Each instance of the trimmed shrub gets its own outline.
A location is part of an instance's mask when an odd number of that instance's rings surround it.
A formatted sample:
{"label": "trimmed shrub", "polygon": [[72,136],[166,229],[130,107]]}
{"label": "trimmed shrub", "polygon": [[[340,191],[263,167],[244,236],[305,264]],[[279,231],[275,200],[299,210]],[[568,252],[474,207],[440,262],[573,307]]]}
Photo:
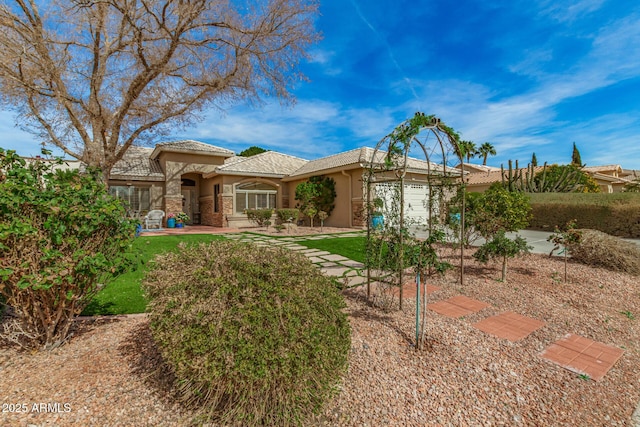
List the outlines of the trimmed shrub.
{"label": "trimmed shrub", "polygon": [[246,210],[246,214],[249,221],[256,224],[260,227],[268,227],[271,223],[271,218],[273,214],[273,209],[256,209],[254,210]]}
{"label": "trimmed shrub", "polygon": [[300,213],[299,209],[291,208],[289,209],[276,209],[275,213],[276,213],[277,217],[281,223],[287,223],[290,219],[294,225],[299,217]]}
{"label": "trimmed shrub", "polygon": [[579,242],[568,246],[573,260],[585,264],[598,267],[602,267],[608,270],[627,273],[635,275],[640,275],[640,248],[636,244],[625,241],[621,239],[596,230],[587,229],[575,230],[581,233],[581,238]]}
{"label": "trimmed shrub", "polygon": [[336,385],[345,370],[350,343],[350,329],[346,315],[342,311],[346,303],[332,280],[326,277],[304,256],[279,247],[260,248],[252,244],[228,241],[219,241],[197,246],[182,246],[179,251],[158,257],[144,280],[143,287],[150,301],[149,306],[152,334],[164,358],[175,374],[178,393],[182,402],[199,412],[198,422],[215,422],[224,425],[263,426],[302,425],[312,413],[317,413],[335,390]]}
{"label": "trimmed shrub", "polygon": [[48,161],[36,160],[28,164],[14,152],[0,149],[0,292],[16,319],[3,325],[2,337],[28,348],[52,349],[66,341],[74,318],[88,305],[104,283],[127,268],[130,260],[128,255],[135,232],[135,222],[125,219],[126,212],[120,201],[109,195],[106,186],[101,182],[102,174],[95,169],[83,174],[73,171],[55,170],[56,165],[62,163],[60,159]]}
{"label": "trimmed shrub", "polygon": [[640,238],[640,193],[613,193],[589,194],[565,193],[561,194],[553,193],[542,193],[540,194],[528,194],[531,200],[533,217],[530,223],[530,229],[547,230],[552,230],[556,227],[575,219],[579,227],[598,230],[608,234],[621,237]]}

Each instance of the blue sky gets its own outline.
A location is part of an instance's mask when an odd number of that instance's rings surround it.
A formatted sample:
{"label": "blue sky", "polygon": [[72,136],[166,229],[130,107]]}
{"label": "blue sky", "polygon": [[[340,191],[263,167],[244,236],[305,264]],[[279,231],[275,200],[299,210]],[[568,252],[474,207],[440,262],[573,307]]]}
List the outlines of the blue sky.
{"label": "blue sky", "polygon": [[[456,2],[417,0],[320,0],[320,13],[316,23],[324,38],[310,49],[311,59],[300,66],[310,80],[292,89],[298,101],[294,106],[282,106],[274,99],[256,108],[244,105],[207,113],[205,121],[171,137],[195,139],[239,151],[255,145],[308,159],[312,159],[363,146],[373,146],[402,121],[419,111],[437,116],[460,133],[462,138],[477,143],[491,142],[499,153],[487,161],[496,167],[510,159],[526,164],[534,151],[539,162],[569,163],[574,141],[580,150],[582,161],[588,165],[620,164],[625,168],[640,169],[640,2],[623,0],[530,1],[460,0]],[[1,145],[28,156],[39,152],[37,141],[14,127],[11,113],[3,113],[0,119]]]}

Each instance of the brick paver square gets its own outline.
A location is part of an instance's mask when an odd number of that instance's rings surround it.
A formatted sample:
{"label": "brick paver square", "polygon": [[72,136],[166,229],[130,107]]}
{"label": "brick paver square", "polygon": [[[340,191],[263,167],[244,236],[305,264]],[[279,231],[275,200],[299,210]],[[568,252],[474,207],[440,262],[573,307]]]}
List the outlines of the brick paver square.
{"label": "brick paver square", "polygon": [[557,364],[573,372],[587,375],[596,381],[602,379],[607,372],[611,369],[624,352],[622,349],[614,347],[573,334],[567,334],[564,338],[552,344],[541,353],[540,357]]}
{"label": "brick paver square", "polygon": [[438,313],[448,317],[459,318],[476,312],[491,305],[484,302],[472,299],[465,296],[460,295],[428,305],[428,308]]}
{"label": "brick paver square", "polygon": [[518,314],[513,312],[508,312],[487,318],[472,325],[476,328],[485,332],[510,341],[516,341],[524,338],[534,331],[545,325],[545,322]]}

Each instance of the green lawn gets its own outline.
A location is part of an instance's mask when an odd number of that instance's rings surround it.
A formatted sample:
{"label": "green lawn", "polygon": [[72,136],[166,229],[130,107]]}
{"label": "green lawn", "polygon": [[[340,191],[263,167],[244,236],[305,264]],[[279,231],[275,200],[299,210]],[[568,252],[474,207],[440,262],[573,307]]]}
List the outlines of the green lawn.
{"label": "green lawn", "polygon": [[[148,261],[152,259],[155,255],[175,249],[180,242],[190,243],[207,242],[225,238],[220,235],[206,235],[182,235],[139,237],[134,241],[134,250],[139,252],[139,263],[130,271],[120,276],[107,285],[94,299],[82,314],[87,315],[131,314],[145,312],[147,303],[142,294],[141,287],[141,282],[147,269]],[[310,248],[315,248],[344,256],[360,262],[364,262],[364,252],[366,236],[358,237],[328,238],[330,239],[302,241],[297,243]]]}
{"label": "green lawn", "polygon": [[128,314],[145,312],[147,303],[142,294],[140,286],[149,262],[155,255],[175,249],[180,242],[191,243],[208,242],[225,238],[223,236],[203,234],[199,235],[143,236],[138,237],[134,243],[134,249],[139,255],[139,263],[130,271],[120,276],[107,285],[94,299],[84,311],[82,315]]}
{"label": "green lawn", "polygon": [[357,237],[327,238],[329,239],[301,241],[296,243],[309,248],[322,250],[337,254],[359,262],[364,262],[365,254],[366,236],[361,236]]}

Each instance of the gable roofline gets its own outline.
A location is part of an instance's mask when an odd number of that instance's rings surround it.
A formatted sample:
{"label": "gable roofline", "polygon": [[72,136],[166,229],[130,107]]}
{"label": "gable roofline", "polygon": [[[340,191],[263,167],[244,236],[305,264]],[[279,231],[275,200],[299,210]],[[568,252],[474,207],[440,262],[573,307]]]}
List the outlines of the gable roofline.
{"label": "gable roofline", "polygon": [[233,151],[220,147],[194,140],[179,140],[177,141],[170,141],[156,144],[154,149],[150,156],[151,159],[156,159],[163,152],[194,154],[224,157],[232,157],[236,154]]}
{"label": "gable roofline", "polygon": [[[289,181],[308,178],[312,176],[356,169],[360,168],[365,169],[371,165],[375,151],[373,148],[365,146],[351,150],[310,161],[299,169],[287,177],[282,180]],[[443,168],[444,166],[431,162],[427,165],[427,161],[409,157],[407,160],[407,172],[422,174],[426,173],[429,166],[432,172],[439,172],[445,170],[454,174],[459,174],[459,171],[449,167]],[[377,155],[382,156],[382,152],[378,151]]]}
{"label": "gable roofline", "polygon": [[256,155],[244,158],[234,157],[224,164],[216,167],[215,171],[209,174],[204,175],[204,178],[209,178],[218,175],[255,176],[257,177],[262,176],[274,178],[282,178],[297,170],[309,161],[286,154],[274,151],[267,151]]}

